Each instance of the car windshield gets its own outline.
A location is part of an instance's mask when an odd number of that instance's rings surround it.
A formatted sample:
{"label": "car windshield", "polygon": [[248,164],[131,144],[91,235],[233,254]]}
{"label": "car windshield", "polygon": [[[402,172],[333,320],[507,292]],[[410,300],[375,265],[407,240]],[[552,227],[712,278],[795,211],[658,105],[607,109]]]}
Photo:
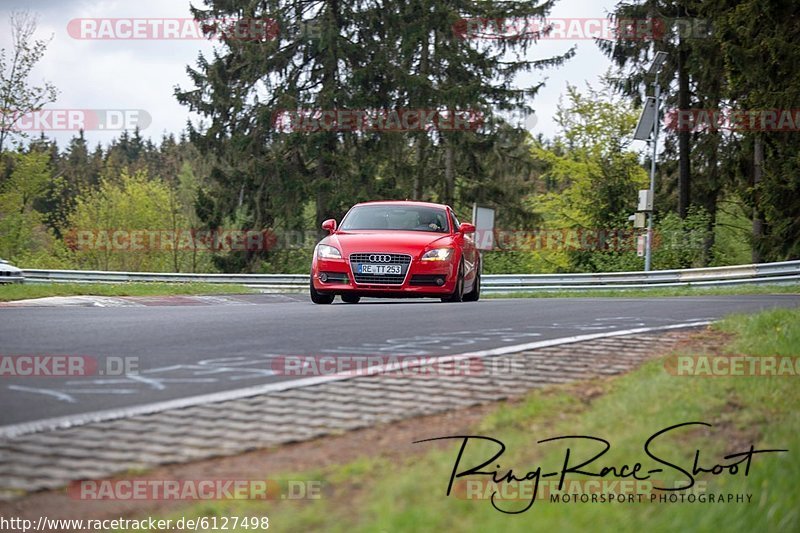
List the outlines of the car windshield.
{"label": "car windshield", "polygon": [[422,231],[444,233],[449,231],[446,211],[440,208],[420,206],[366,205],[352,208],[342,222],[340,229],[345,231],[362,230],[391,230]]}

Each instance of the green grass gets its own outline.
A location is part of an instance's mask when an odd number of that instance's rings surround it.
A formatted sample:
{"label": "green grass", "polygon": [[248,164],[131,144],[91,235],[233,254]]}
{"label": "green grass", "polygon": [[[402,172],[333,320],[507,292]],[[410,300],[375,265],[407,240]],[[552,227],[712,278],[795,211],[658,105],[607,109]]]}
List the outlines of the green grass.
{"label": "green grass", "polygon": [[765,294],[800,294],[800,284],[793,284],[789,285],[746,285],[726,287],[687,287],[636,289],[561,290],[529,292],[517,292],[498,294],[483,293],[480,297],[489,299],[496,298],[589,298],[612,297],[637,298],[658,297],[689,296],[730,295]]}
{"label": "green grass", "polygon": [[[701,449],[702,463],[711,466],[727,454],[747,450],[752,442],[756,448],[787,448],[789,453],[755,455],[749,475],[697,476],[707,493],[750,493],[752,503],[555,503],[539,499],[527,513],[509,516],[494,510],[488,500],[444,495],[459,445],[456,440],[442,447],[429,444],[413,445],[418,452],[403,461],[390,461],[368,454],[353,462],[289,476],[294,479],[319,479],[328,488],[325,499],[301,502],[222,501],[187,506],[171,516],[269,515],[271,528],[280,531],[530,531],[666,531],[800,531],[800,508],[797,504],[797,481],[800,477],[800,377],[678,377],[666,372],[663,359],[651,361],[624,376],[536,390],[519,401],[500,404],[471,433],[502,439],[508,449],[499,462],[521,475],[541,465],[545,471],[558,470],[564,459],[564,445],[536,444],[541,439],[562,435],[594,435],[610,441],[613,448],[592,466],[642,463],[646,469],[658,466],[645,455],[642,447],[649,436],[665,427],[694,420],[713,424],[708,430],[679,430],[659,440],[652,450],[665,460],[691,468],[695,450]],[[735,335],[723,353],[762,355],[800,355],[800,309],[780,309],[749,316],[732,316],[713,327]],[[478,458],[488,457],[489,448],[469,445],[461,465],[477,464]],[[596,453],[598,446],[571,440],[572,458]],[[663,481],[679,481],[682,476],[668,469],[669,474],[653,474]],[[527,502],[509,500],[498,505],[510,510],[522,508]],[[698,355],[690,350],[678,354]]]}
{"label": "green grass", "polygon": [[9,301],[56,296],[94,295],[99,296],[149,296],[182,295],[227,294],[241,294],[254,292],[253,290],[242,285],[217,284],[209,283],[185,283],[136,282],[132,283],[107,284],[81,283],[33,283],[0,285],[0,301]]}
{"label": "green grass", "polygon": [[716,325],[719,330],[738,335],[731,347],[733,352],[755,355],[797,355],[800,351],[800,313],[795,309],[776,309],[771,311],[750,315],[735,315]]}
{"label": "green grass", "polygon": [[[55,296],[93,295],[102,296],[151,296],[174,295],[225,294],[242,294],[256,292],[242,285],[201,283],[185,283],[133,282],[116,284],[82,283],[54,283],[0,284],[0,301],[8,301]],[[635,298],[681,296],[715,295],[770,294],[800,294],[800,284],[795,285],[763,285],[720,288],[679,288],[619,290],[555,291],[528,293],[482,294],[483,299],[506,298],[571,298],[626,297]]]}

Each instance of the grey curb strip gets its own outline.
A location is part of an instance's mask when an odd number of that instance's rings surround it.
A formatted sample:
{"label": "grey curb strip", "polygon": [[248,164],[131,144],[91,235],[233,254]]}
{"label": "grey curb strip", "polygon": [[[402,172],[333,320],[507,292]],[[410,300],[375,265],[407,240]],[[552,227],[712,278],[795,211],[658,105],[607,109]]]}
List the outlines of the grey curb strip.
{"label": "grey curb strip", "polygon": [[708,320],[662,326],[645,327],[607,332],[565,337],[460,354],[441,356],[434,359],[424,358],[411,364],[395,363],[370,367],[362,373],[351,375],[340,375],[318,376],[215,393],[194,396],[121,409],[107,410],[47,419],[0,427],[0,438],[13,438],[32,433],[68,428],[88,424],[157,413],[168,410],[220,402],[310,386],[410,368],[435,364],[443,364],[465,360],[497,356],[536,349],[575,343],[597,339],[661,331],[692,328],[709,325],[713,322]]}

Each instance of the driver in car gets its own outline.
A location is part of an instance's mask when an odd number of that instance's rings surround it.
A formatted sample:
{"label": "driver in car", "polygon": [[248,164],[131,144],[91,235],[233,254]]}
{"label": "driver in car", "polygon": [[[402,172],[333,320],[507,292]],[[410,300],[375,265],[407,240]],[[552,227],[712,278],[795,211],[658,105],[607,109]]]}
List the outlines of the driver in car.
{"label": "driver in car", "polygon": [[418,216],[419,220],[419,224],[416,229],[420,230],[435,231],[440,231],[443,229],[440,225],[435,214],[430,211],[421,211]]}

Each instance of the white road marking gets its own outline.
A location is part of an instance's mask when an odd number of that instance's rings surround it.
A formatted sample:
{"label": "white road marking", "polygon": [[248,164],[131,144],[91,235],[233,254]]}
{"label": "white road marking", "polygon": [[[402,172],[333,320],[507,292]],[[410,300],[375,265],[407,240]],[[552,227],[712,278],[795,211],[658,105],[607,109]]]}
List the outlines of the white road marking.
{"label": "white road marking", "polygon": [[14,385],[10,385],[9,389],[18,391],[42,394],[55,397],[59,400],[69,403],[74,403],[76,402],[75,398],[69,395],[62,392],[47,390],[49,389],[41,389]]}

